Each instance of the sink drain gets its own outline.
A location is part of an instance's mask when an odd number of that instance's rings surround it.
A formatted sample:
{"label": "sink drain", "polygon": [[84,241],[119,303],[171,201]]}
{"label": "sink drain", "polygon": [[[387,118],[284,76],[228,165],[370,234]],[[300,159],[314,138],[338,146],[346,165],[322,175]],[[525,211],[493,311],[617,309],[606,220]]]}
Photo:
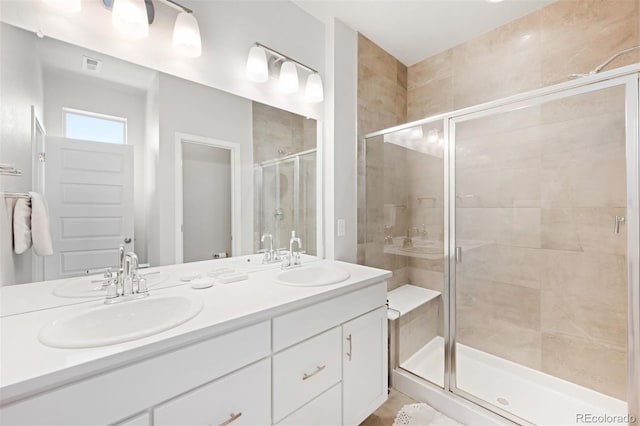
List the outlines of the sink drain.
{"label": "sink drain", "polygon": [[497,397],[497,402],[501,404],[502,405],[506,406],[510,405],[510,403],[507,399],[500,397],[498,399]]}

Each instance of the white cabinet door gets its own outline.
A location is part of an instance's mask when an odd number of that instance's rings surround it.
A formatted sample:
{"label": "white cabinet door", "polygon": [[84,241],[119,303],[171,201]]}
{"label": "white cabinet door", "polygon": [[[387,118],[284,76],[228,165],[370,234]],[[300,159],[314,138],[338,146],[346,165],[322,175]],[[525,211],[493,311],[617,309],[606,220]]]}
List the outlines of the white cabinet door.
{"label": "white cabinet door", "polygon": [[343,426],[354,426],[359,424],[379,407],[387,398],[388,391],[387,386],[387,357],[387,316],[386,307],[382,307],[342,325],[343,327]]}

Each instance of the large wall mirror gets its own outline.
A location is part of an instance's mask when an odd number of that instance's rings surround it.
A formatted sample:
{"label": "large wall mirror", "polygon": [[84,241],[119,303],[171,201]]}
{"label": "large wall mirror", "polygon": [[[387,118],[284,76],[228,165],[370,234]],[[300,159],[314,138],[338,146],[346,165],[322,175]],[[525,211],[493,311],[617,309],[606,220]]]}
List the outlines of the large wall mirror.
{"label": "large wall mirror", "polygon": [[[287,247],[293,229],[301,236],[306,253],[319,254],[318,206],[317,121],[50,38],[39,38],[33,33],[0,22],[1,87],[3,120],[0,162],[23,170],[22,176],[0,176],[0,186],[10,217],[20,196],[32,191],[42,194],[48,203],[54,254],[40,257],[29,251],[19,255],[4,241],[3,252],[12,251],[13,277],[5,270],[0,278],[6,284],[57,279],[90,274],[115,265],[120,243],[137,253],[141,263],[156,266],[254,253],[261,248],[261,235],[272,234],[275,247]],[[11,217],[0,218],[3,235],[11,232]],[[34,122],[38,122],[39,137],[31,137]]]}

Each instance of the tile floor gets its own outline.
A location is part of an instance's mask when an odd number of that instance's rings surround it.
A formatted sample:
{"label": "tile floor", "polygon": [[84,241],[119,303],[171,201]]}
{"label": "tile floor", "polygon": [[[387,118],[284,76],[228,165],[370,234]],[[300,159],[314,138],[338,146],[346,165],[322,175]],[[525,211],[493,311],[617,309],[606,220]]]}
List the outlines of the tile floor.
{"label": "tile floor", "polygon": [[392,426],[397,412],[405,405],[418,402],[411,398],[393,389],[392,389],[387,401],[364,421],[359,426]]}

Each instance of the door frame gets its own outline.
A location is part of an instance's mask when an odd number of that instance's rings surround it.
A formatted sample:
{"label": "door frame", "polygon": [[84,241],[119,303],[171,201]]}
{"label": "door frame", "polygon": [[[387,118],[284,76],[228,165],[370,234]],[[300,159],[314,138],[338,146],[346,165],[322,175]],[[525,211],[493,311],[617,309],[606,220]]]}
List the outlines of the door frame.
{"label": "door frame", "polygon": [[[32,154],[32,190],[40,194],[46,200],[45,174],[46,160],[46,130],[36,111],[35,105],[31,105],[31,144]],[[44,281],[44,277],[45,261],[43,257],[32,254],[32,281],[37,282]],[[38,135],[42,137],[40,145]]]}
{"label": "door frame", "polygon": [[183,188],[183,164],[182,147],[184,142],[198,144],[216,148],[230,150],[231,182],[231,228],[232,234],[231,255],[238,255],[241,251],[242,238],[241,219],[242,214],[241,201],[241,147],[239,143],[180,132],[176,132],[174,137],[175,155],[175,192],[176,196],[175,209],[175,256],[177,265],[183,263],[183,209],[184,205]]}

